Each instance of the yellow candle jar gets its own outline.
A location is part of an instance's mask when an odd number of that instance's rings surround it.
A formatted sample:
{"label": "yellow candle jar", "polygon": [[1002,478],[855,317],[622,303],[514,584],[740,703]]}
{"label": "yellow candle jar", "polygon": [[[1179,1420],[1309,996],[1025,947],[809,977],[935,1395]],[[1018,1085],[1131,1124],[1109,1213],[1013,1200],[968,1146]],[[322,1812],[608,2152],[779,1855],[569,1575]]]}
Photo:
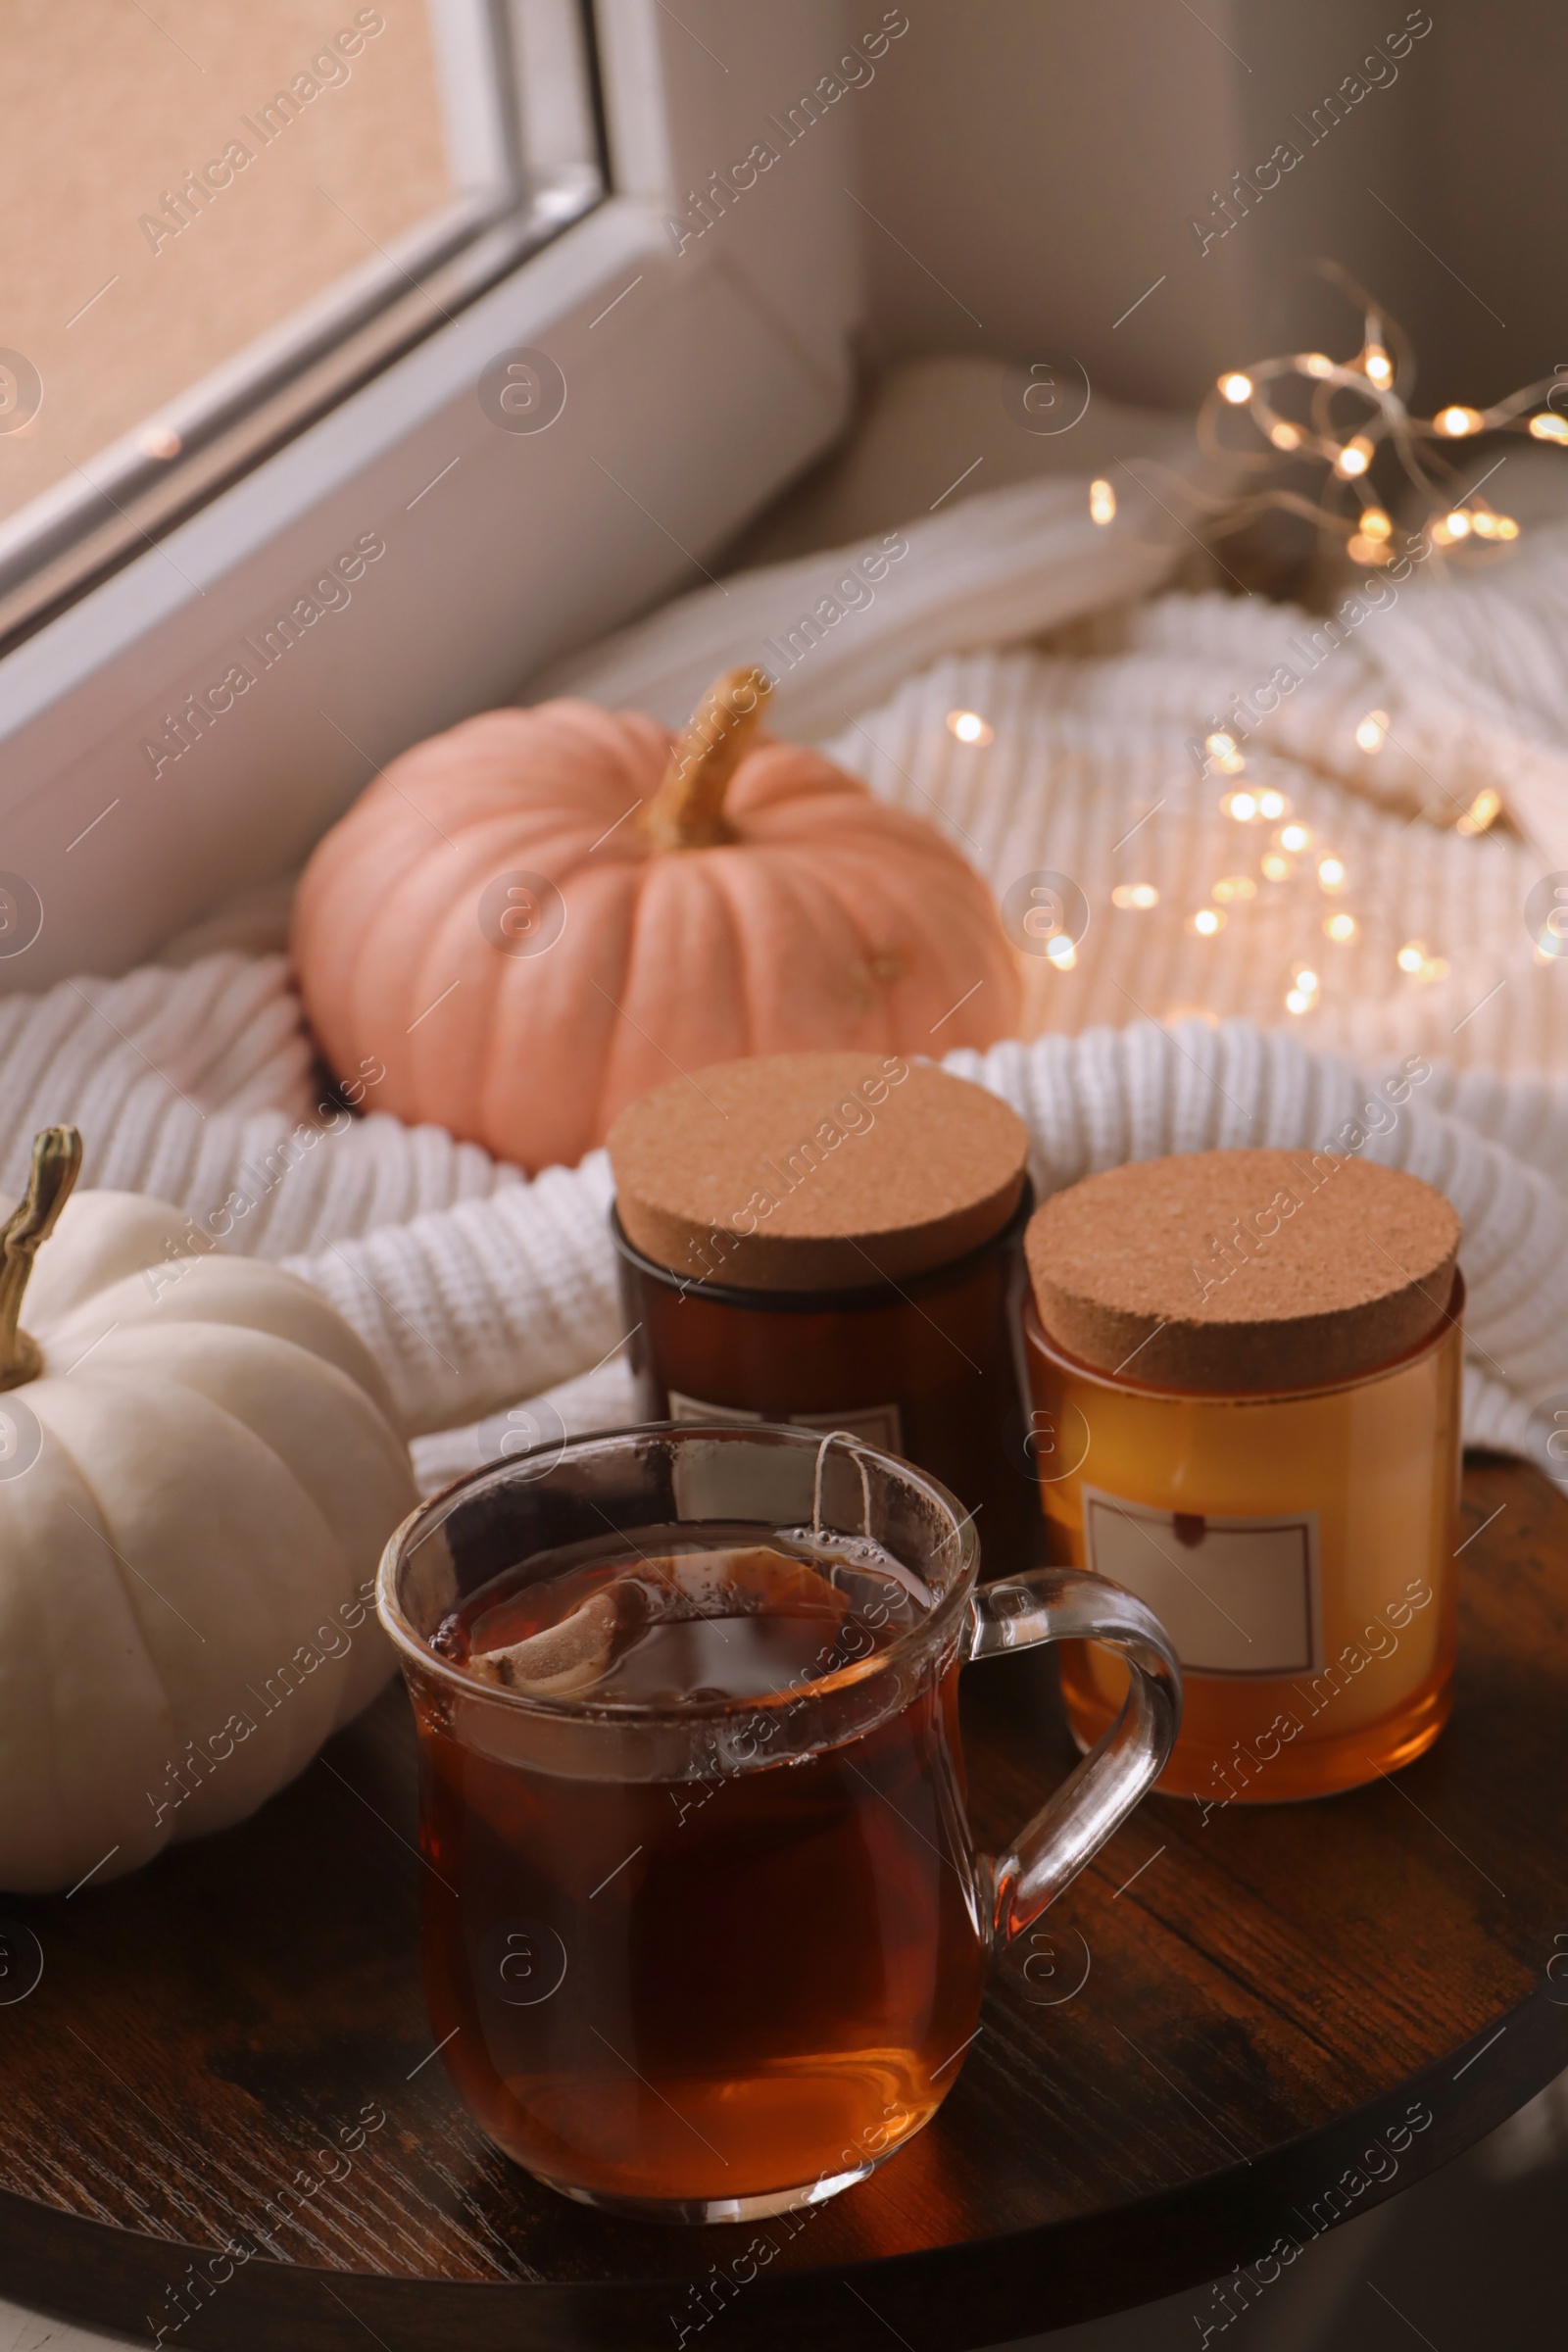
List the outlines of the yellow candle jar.
{"label": "yellow candle jar", "polygon": [[[1435,1740],[1447,1717],[1452,1660],[1462,1349],[1457,1218],[1443,1198],[1411,1178],[1353,1159],[1264,1151],[1196,1154],[1111,1170],[1049,1200],[1031,1222],[1026,1242],[1034,1302],[1024,1313],[1037,1458],[1052,1557],[1095,1570],[1137,1592],[1163,1621],[1184,1663],[1184,1725],[1159,1789],[1212,1803],[1290,1800],[1350,1788],[1411,1760]],[[1126,1679],[1110,1653],[1084,1643],[1063,1650],[1062,1689],[1075,1738],[1092,1744],[1115,1717]]]}

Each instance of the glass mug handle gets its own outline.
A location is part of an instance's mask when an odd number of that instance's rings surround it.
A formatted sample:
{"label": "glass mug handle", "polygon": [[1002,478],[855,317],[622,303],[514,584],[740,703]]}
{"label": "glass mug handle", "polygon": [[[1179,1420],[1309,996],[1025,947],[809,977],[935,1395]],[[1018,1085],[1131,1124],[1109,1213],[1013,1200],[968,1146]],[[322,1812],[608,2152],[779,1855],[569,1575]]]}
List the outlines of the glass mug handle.
{"label": "glass mug handle", "polygon": [[1182,1708],[1182,1675],[1175,1651],[1154,1614],[1129,1592],[1096,1575],[1072,1569],[1044,1569],[980,1589],[972,1595],[968,1661],[1066,1640],[1091,1640],[1118,1652],[1130,1670],[1128,1694],[1112,1726],[993,1866],[993,1932],[998,1943],[1007,1943],[1041,1915],[1115,1831],[1163,1769],[1176,1739]]}

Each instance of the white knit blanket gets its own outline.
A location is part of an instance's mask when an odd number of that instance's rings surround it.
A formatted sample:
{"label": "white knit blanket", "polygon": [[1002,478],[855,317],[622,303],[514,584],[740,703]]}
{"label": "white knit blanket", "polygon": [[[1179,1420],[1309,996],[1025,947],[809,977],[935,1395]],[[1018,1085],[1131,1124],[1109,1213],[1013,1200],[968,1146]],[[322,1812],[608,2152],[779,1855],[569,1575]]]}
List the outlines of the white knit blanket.
{"label": "white knit blanket", "polygon": [[[1029,958],[1028,1041],[951,1058],[1027,1119],[1043,1192],[1128,1157],[1228,1145],[1344,1146],[1379,1083],[1401,1063],[1422,1071],[1396,1119],[1352,1148],[1438,1184],[1460,1209],[1470,1302],[1466,1435],[1568,1473],[1546,1450],[1559,1403],[1568,1427],[1568,966],[1537,958],[1523,925],[1526,894],[1568,856],[1568,529],[1544,530],[1480,582],[1414,581],[1308,665],[1313,620],[1294,610],[1215,596],[1142,597],[1170,565],[1169,551],[1116,544],[1087,522],[1084,483],[1059,478],[978,498],[907,532],[908,552],[871,607],[848,612],[780,685],[777,725],[817,735],[875,790],[942,824],[998,889],[1042,867],[1070,875],[1096,909],[1071,969]],[[161,965],[0,1001],[0,1188],[19,1190],[35,1127],[69,1116],[86,1136],[88,1181],[162,1195],[239,1250],[286,1261],[329,1296],[385,1367],[427,1486],[499,1448],[507,1409],[549,1389],[567,1428],[627,1416],[603,1152],[529,1182],[476,1149],[375,1113],[373,1087],[352,1120],[323,1102],[281,947],[287,898],[267,893],[170,947]],[[743,575],[679,603],[549,682],[679,719],[714,671],[760,649],[831,584],[845,558],[828,555]],[[1247,742],[1248,783],[1266,775],[1315,839],[1293,883],[1249,901],[1213,899],[1213,882],[1257,866],[1258,833],[1220,811],[1233,778],[1199,773],[1189,748],[1284,662],[1303,680]],[[1477,839],[1451,821],[1491,787],[1505,817]],[[1308,957],[1321,985],[1311,1009],[1293,1019],[1284,999]],[[966,747],[945,723],[954,709],[978,711],[994,739]],[[1342,894],[1324,897],[1312,861],[1331,850],[1348,871]],[[1153,885],[1157,906],[1112,910],[1116,882]],[[1227,912],[1222,931],[1200,938],[1187,919],[1210,900]],[[1374,709],[1387,722],[1379,750],[1358,748],[1356,726]],[[1402,973],[1395,951],[1412,939],[1426,948],[1425,976]],[[1353,912],[1356,936],[1338,945],[1321,928],[1332,910]],[[1097,610],[1043,651],[1015,643]]]}

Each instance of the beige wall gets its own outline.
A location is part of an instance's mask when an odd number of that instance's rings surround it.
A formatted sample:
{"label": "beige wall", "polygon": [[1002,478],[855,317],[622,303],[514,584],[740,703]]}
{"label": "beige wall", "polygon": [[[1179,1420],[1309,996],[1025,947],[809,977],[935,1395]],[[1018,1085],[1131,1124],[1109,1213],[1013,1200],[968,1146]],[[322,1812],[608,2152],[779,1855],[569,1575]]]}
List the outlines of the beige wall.
{"label": "beige wall", "polygon": [[[1379,291],[1414,332],[1433,397],[1484,400],[1568,358],[1560,301],[1566,236],[1554,172],[1568,89],[1562,20],[1546,0],[1512,0],[1504,10],[1430,0],[1432,28],[1316,147],[1300,124],[1375,44],[1405,22],[1407,0],[907,0],[908,26],[854,100],[847,165],[873,219],[859,219],[869,293],[865,344],[873,362],[932,349],[1009,354],[1054,343],[1079,356],[1102,395],[1172,405],[1191,403],[1223,366],[1314,341],[1342,347],[1350,323],[1303,270],[1313,254],[1334,255]],[[44,377],[44,408],[27,430],[0,435],[0,515],[25,502],[386,244],[451,195],[422,0],[161,0],[153,16],[122,0],[8,0],[0,16],[0,193],[11,224],[1,343],[24,352]],[[190,226],[153,251],[140,221],[187,170],[217,153],[338,31],[366,14],[380,22],[340,87],[323,90]],[[1235,169],[1251,172],[1283,137],[1301,145],[1302,161],[1235,229],[1200,253],[1190,224]],[[879,22],[880,6],[844,0],[847,31]],[[816,250],[809,265],[823,281],[843,258]],[[724,91],[746,76],[743,43]]]}
{"label": "beige wall", "polygon": [[[1012,352],[1056,338],[1079,356],[1102,391],[1130,400],[1191,402],[1224,365],[1346,334],[1346,315],[1323,302],[1301,265],[1328,254],[1362,276],[1412,329],[1424,359],[1423,381],[1438,397],[1485,401],[1568,358],[1562,291],[1567,231],[1557,179],[1568,93],[1564,17],[1544,0],[1482,8],[1470,0],[1427,0],[1433,28],[1315,149],[1292,126],[1407,17],[1407,0],[907,0],[911,25],[863,110],[860,195],[910,254],[868,225],[871,352],[877,359],[936,349]],[[1303,159],[1238,228],[1200,254],[1189,221],[1237,167],[1249,172],[1291,136]],[[1162,274],[1167,282],[1118,327],[1117,317]]]}

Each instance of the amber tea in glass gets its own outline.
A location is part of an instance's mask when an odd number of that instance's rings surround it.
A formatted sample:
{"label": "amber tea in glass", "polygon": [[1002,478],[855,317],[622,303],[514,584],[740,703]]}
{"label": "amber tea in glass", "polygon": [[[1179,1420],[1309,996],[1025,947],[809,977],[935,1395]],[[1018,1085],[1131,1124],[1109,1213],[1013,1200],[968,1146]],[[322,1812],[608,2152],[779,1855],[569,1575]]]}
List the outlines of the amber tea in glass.
{"label": "amber tea in glass", "polygon": [[[1031,1920],[1139,1797],[1174,1738],[1176,1683],[1168,1650],[1148,1611],[1096,1579],[1050,1574],[977,1592],[973,1525],[935,1482],[868,1446],[793,1430],[663,1429],[580,1441],[481,1473],[414,1516],[390,1546],[382,1577],[382,1615],[401,1645],[420,1739],[425,1983],[432,2027],[460,2094],[491,2140],[543,2180],[584,2201],[671,2220],[740,2219],[829,2195],[859,2178],[929,2120],[954,2081],[976,2025],[989,1945]],[[996,1865],[975,1853],[966,1825],[956,1687],[966,1657],[1093,1630],[1130,1658],[1133,1689],[1103,1770]]]}

